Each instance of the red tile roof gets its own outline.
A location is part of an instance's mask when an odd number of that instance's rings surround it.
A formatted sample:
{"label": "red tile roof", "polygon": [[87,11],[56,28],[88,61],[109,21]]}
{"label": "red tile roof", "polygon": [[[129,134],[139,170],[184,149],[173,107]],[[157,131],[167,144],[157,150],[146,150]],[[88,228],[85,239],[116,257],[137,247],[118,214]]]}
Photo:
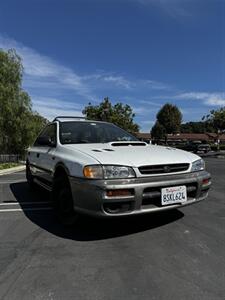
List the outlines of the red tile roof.
{"label": "red tile roof", "polygon": [[[201,140],[212,141],[217,139],[217,134],[215,133],[182,133],[178,134],[168,134],[167,138],[169,139],[167,140]],[[145,139],[151,139],[151,134],[149,133],[145,133],[139,132],[141,133],[136,133],[136,135],[138,138]],[[223,134],[219,137],[221,141],[225,141],[225,134]]]}

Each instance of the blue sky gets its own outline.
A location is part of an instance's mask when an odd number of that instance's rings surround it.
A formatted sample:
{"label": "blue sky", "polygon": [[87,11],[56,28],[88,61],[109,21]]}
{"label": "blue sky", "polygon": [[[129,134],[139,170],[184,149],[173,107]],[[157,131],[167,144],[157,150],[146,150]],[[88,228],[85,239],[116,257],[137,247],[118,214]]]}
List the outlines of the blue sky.
{"label": "blue sky", "polygon": [[212,109],[218,108],[225,105],[225,0],[19,0],[2,0],[0,4],[0,48],[6,49],[15,48],[22,58],[24,66],[24,77],[23,86],[29,93],[32,99],[34,109],[51,120],[55,115],[70,114],[81,115],[81,111],[88,102],[95,104],[99,103],[107,95],[114,103],[118,102],[127,103],[133,108],[142,131],[149,131],[155,120],[156,113],[164,103],[168,102],[178,105],[182,112],[184,122],[199,120]]}

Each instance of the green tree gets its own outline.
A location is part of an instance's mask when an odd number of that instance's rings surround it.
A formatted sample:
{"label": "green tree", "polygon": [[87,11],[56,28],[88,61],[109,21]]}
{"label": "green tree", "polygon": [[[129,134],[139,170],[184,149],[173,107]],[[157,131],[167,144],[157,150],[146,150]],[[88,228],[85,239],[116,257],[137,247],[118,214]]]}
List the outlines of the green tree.
{"label": "green tree", "polygon": [[208,125],[213,127],[215,132],[217,133],[218,147],[218,151],[220,147],[219,146],[220,135],[225,131],[225,107],[223,107],[217,110],[211,110],[209,115],[205,116],[202,118]]}
{"label": "green tree", "polygon": [[182,115],[180,111],[176,105],[171,105],[173,104],[166,103],[160,110],[157,114],[157,119],[160,124],[165,128],[167,134],[169,134],[179,132],[181,124],[182,119]]}
{"label": "green tree", "polygon": [[164,134],[165,140],[166,144],[167,142],[167,134],[175,133],[179,132],[181,124],[182,119],[182,115],[180,111],[176,105],[171,105],[173,104],[166,103],[159,111],[157,114],[157,120],[155,125],[154,126],[153,134],[155,134],[155,132],[161,136]]}
{"label": "green tree", "polygon": [[107,97],[98,105],[94,106],[90,103],[84,108],[83,113],[89,119],[103,121],[111,122],[133,134],[139,131],[139,127],[134,121],[135,114],[133,113],[132,109],[129,105],[120,103],[113,105],[108,97]]}
{"label": "green tree", "polygon": [[166,131],[163,125],[161,125],[157,120],[155,124],[152,128],[151,131],[151,135],[153,139],[157,141],[165,138]]}
{"label": "green tree", "polygon": [[22,88],[22,84],[23,68],[21,59],[14,50],[4,51],[0,49],[0,153],[10,153],[23,154],[26,149],[34,139],[35,134],[39,131],[44,124],[46,124],[46,120],[36,113],[32,112],[32,104],[29,96]]}
{"label": "green tree", "polygon": [[210,132],[214,132],[213,126],[207,123],[207,122],[200,121],[198,122],[189,122],[182,124],[181,123],[180,131],[183,133],[201,133]]}
{"label": "green tree", "polygon": [[225,130],[225,107],[223,107],[217,110],[211,110],[209,115],[203,117],[202,119],[204,120],[213,127],[215,131],[219,131],[221,132]]}

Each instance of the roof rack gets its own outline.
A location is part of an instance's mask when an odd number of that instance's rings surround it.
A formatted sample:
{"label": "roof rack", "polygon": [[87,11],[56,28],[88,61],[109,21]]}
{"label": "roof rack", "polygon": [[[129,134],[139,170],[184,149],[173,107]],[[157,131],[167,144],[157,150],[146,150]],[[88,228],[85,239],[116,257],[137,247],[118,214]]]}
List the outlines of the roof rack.
{"label": "roof rack", "polygon": [[57,118],[56,116],[52,122],[57,121],[61,121],[58,119],[87,119],[85,117],[73,116],[57,116]]}

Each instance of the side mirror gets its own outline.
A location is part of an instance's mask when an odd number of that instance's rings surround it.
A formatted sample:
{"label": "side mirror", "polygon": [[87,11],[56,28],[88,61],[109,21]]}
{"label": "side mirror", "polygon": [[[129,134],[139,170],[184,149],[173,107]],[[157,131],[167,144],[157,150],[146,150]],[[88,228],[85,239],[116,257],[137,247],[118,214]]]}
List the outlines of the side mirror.
{"label": "side mirror", "polygon": [[41,136],[43,137],[39,137],[37,140],[37,143],[42,146],[46,146],[53,147],[55,146],[55,144],[50,138],[46,136]]}

